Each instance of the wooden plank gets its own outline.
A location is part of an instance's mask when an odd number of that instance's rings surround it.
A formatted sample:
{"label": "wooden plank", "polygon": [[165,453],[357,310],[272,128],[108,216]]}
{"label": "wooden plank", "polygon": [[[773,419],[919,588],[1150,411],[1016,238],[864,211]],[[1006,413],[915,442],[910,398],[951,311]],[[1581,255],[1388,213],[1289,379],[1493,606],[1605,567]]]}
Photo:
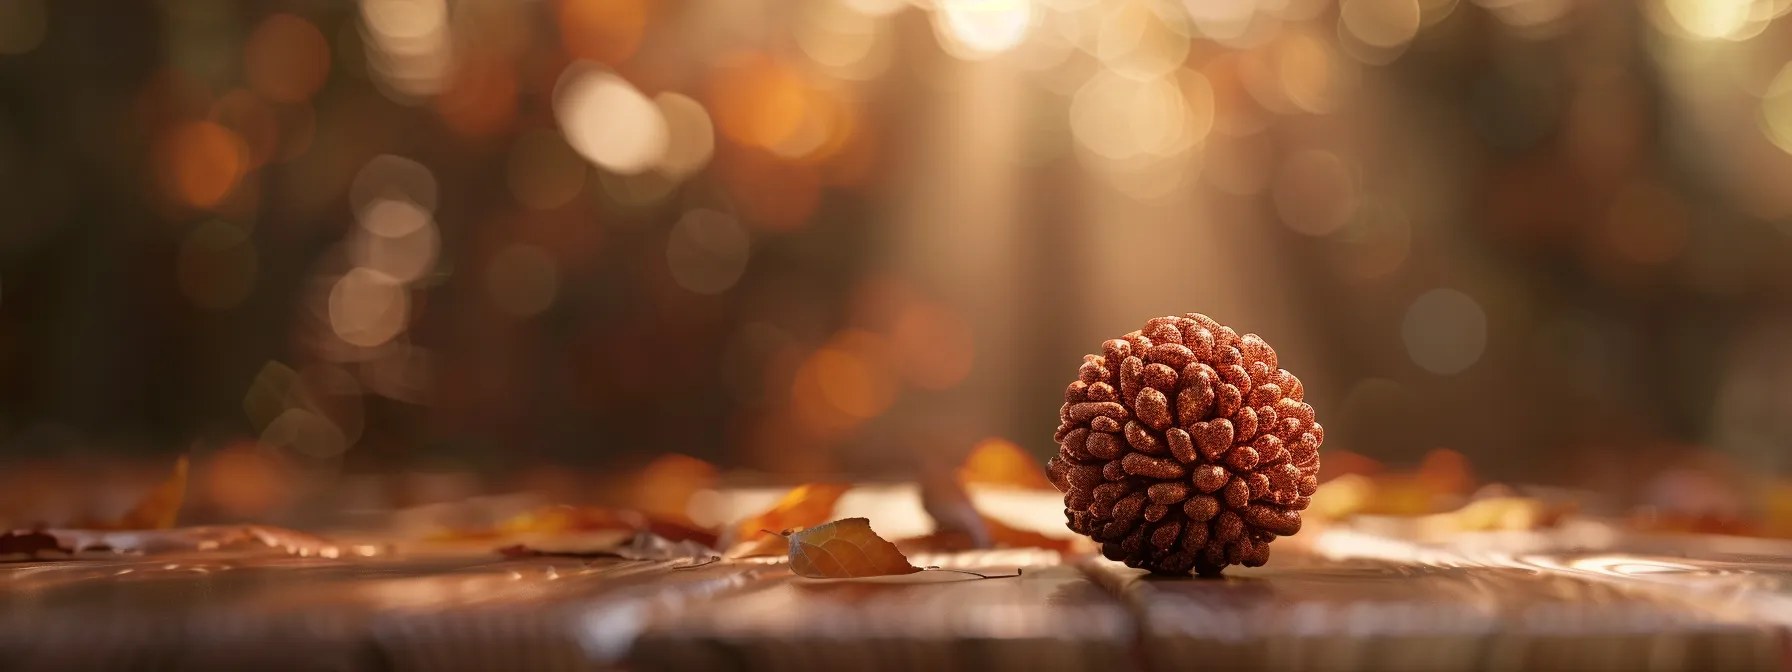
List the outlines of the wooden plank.
{"label": "wooden plank", "polygon": [[1327,560],[1310,554],[1285,553],[1263,568],[1231,568],[1221,580],[1159,578],[1100,559],[1084,565],[1106,587],[1124,597],[1142,623],[1146,665],[1158,670],[1206,666],[1222,669],[1345,670],[1778,670],[1781,635],[1777,628],[1752,622],[1742,613],[1713,610],[1696,604],[1530,567],[1467,566],[1368,559]]}
{"label": "wooden plank", "polygon": [[[0,580],[0,669],[173,669],[488,670],[495,669],[568,670],[607,669],[625,650],[635,628],[654,612],[753,580],[758,572],[729,566],[679,569],[680,563],[609,560],[589,562],[561,559],[507,561],[483,556],[454,558],[325,560],[275,559],[179,561],[170,559],[45,563],[6,566]],[[610,623],[612,627],[592,629],[591,623]]]}
{"label": "wooden plank", "polygon": [[1111,670],[1129,668],[1135,632],[1125,607],[1073,567],[1060,564],[1055,552],[1015,551],[910,558],[918,565],[930,564],[998,574],[1023,573],[1018,577],[985,580],[941,571],[865,580],[810,580],[788,575],[720,598],[700,607],[669,614],[655,620],[640,637],[627,663],[636,670],[899,670]]}

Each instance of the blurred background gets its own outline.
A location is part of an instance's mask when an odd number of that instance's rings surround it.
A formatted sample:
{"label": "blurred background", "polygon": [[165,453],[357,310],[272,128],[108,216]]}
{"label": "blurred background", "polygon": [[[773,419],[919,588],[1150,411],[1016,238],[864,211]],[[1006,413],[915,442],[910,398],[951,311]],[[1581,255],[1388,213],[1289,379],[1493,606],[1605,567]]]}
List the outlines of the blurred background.
{"label": "blurred background", "polygon": [[1616,502],[1747,513],[1787,467],[1792,425],[1792,32],[1792,0],[182,0],[107,3],[0,0],[0,518],[125,504],[179,453],[194,457],[193,520],[299,520],[315,510],[399,507],[488,493],[536,489],[564,500],[597,499],[649,468],[787,482],[827,475],[902,479],[998,436],[1045,460],[1063,389],[1085,353],[1159,315],[1198,311],[1272,342],[1329,429],[1327,448],[1395,467],[1452,455],[1485,479],[1589,489]]}

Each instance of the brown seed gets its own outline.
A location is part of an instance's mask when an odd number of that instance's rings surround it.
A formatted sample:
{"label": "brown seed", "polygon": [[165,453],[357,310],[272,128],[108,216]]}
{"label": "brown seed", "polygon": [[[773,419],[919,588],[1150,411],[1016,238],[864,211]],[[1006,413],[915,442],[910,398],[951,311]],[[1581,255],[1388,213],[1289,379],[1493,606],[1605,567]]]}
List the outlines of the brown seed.
{"label": "brown seed", "polygon": [[1211,493],[1221,490],[1231,478],[1225,468],[1214,464],[1207,464],[1193,468],[1194,473],[1191,481],[1197,490],[1206,493]]}
{"label": "brown seed", "polygon": [[1225,556],[1227,562],[1235,564],[1244,564],[1246,560],[1253,556],[1253,544],[1249,539],[1240,538],[1227,543]]}
{"label": "brown seed", "polygon": [[1299,512],[1273,505],[1258,502],[1251,504],[1243,509],[1241,515],[1243,520],[1253,526],[1281,536],[1291,536],[1300,530],[1302,521]]}
{"label": "brown seed", "polygon": [[1146,521],[1153,522],[1157,522],[1163,519],[1170,510],[1169,505],[1153,502],[1146,505],[1143,516]]}
{"label": "brown seed", "polygon": [[1243,476],[1243,480],[1247,483],[1250,500],[1258,500],[1267,498],[1270,493],[1270,481],[1268,476],[1261,472],[1252,472]]}
{"label": "brown seed", "polygon": [[1289,417],[1279,417],[1273,433],[1285,443],[1291,443],[1297,440],[1301,433],[1303,433],[1304,423],[1297,418]]}
{"label": "brown seed", "polygon": [[1121,550],[1129,556],[1128,562],[1129,566],[1133,566],[1133,557],[1136,557],[1139,552],[1144,549],[1145,539],[1145,528],[1141,526],[1134,529],[1120,543]]}
{"label": "brown seed", "polygon": [[1127,417],[1127,412],[1124,406],[1116,402],[1083,402],[1069,405],[1069,419],[1074,423],[1080,424],[1088,422],[1095,417],[1109,417],[1120,421]]}
{"label": "brown seed", "polygon": [[1207,419],[1214,405],[1216,397],[1211,385],[1203,380],[1195,386],[1185,388],[1177,394],[1177,423],[1184,427],[1188,427]]}
{"label": "brown seed", "polygon": [[1164,316],[1148,319],[1142,334],[1151,339],[1155,343],[1181,343],[1180,326],[1184,319],[1174,316]]}
{"label": "brown seed", "polygon": [[1234,429],[1230,420],[1222,418],[1195,425],[1192,435],[1202,458],[1210,462],[1217,460],[1231,449],[1235,438]]}
{"label": "brown seed", "polygon": [[1162,392],[1154,388],[1146,387],[1139,392],[1134,404],[1134,409],[1138,418],[1154,429],[1161,430],[1165,429],[1173,423],[1173,418],[1169,408],[1168,401]]}
{"label": "brown seed", "polygon": [[1169,549],[1174,548],[1181,533],[1182,526],[1180,521],[1169,521],[1157,526],[1151,534],[1150,541],[1155,548],[1162,549]]}
{"label": "brown seed", "polygon": [[1085,355],[1084,362],[1079,369],[1079,380],[1090,384],[1107,380],[1110,374],[1106,362],[1098,355]]}
{"label": "brown seed", "polygon": [[1250,446],[1236,446],[1226,455],[1226,463],[1236,472],[1246,472],[1255,468],[1259,462],[1260,457],[1256,449]]}
{"label": "brown seed", "polygon": [[1105,432],[1091,432],[1085,441],[1084,448],[1085,452],[1097,459],[1110,460],[1119,458],[1123,451],[1121,442],[1118,437],[1113,434]]}
{"label": "brown seed", "polygon": [[1177,481],[1152,484],[1147,490],[1147,496],[1151,501],[1168,505],[1181,503],[1189,496],[1191,488],[1189,484]]}
{"label": "brown seed", "polygon": [[1279,438],[1270,434],[1261,434],[1252,441],[1252,447],[1257,451],[1260,460],[1259,465],[1269,465],[1287,462],[1290,456]]}
{"label": "brown seed", "polygon": [[1200,521],[1196,521],[1188,525],[1182,540],[1182,551],[1192,554],[1198,554],[1207,543],[1209,535],[1209,526]]}
{"label": "brown seed", "polygon": [[1127,476],[1122,460],[1113,460],[1106,463],[1101,467],[1100,474],[1107,481],[1123,481]]}
{"label": "brown seed", "polygon": [[1232,417],[1242,405],[1243,399],[1242,392],[1235,386],[1225,383],[1220,383],[1215,386],[1216,394],[1216,408],[1213,414],[1218,417]]}
{"label": "brown seed", "polygon": [[1318,440],[1310,433],[1305,433],[1295,442],[1286,446],[1290,454],[1290,459],[1297,464],[1302,463],[1316,456],[1319,445]]}
{"label": "brown seed", "polygon": [[1238,364],[1220,365],[1215,367],[1220,377],[1221,381],[1239,388],[1242,393],[1251,389],[1251,382],[1244,367]]}
{"label": "brown seed", "polygon": [[1091,429],[1096,432],[1117,433],[1121,431],[1121,424],[1114,418],[1103,416],[1096,416],[1090,423]]}
{"label": "brown seed", "polygon": [[1250,362],[1245,365],[1246,371],[1252,382],[1253,388],[1266,384],[1272,384],[1275,380],[1275,375],[1274,370],[1269,368],[1261,362]]}
{"label": "brown seed", "polygon": [[1121,338],[1128,341],[1131,351],[1131,356],[1135,356],[1142,357],[1147,350],[1153,345],[1153,342],[1138,331],[1128,333]]}
{"label": "brown seed", "polygon": [[1089,429],[1079,427],[1068,432],[1060,442],[1062,447],[1068,450],[1072,457],[1080,461],[1086,461],[1094,458],[1086,451],[1085,444],[1089,433]]}
{"label": "brown seed", "polygon": [[1129,492],[1130,486],[1125,482],[1106,482],[1094,487],[1092,491],[1093,501],[1092,505],[1101,509],[1105,509],[1110,514],[1115,503]]}
{"label": "brown seed", "polygon": [[1133,399],[1142,387],[1144,363],[1140,357],[1126,357],[1121,366],[1119,379],[1120,383],[1120,393],[1124,399]]}
{"label": "brown seed", "polygon": [[1185,467],[1174,460],[1150,456],[1139,453],[1129,453],[1124,456],[1120,462],[1124,465],[1125,472],[1133,475],[1166,480],[1183,478],[1187,473]]}
{"label": "brown seed", "polygon": [[1243,537],[1244,531],[1244,524],[1241,518],[1231,510],[1219,512],[1211,523],[1210,543],[1215,542],[1227,543]]}
{"label": "brown seed", "polygon": [[1188,573],[1192,568],[1195,562],[1195,556],[1185,551],[1177,551],[1166,556],[1160,563],[1162,573],[1170,575],[1182,575]]}
{"label": "brown seed", "polygon": [[1318,484],[1317,476],[1313,475],[1304,475],[1297,481],[1298,487],[1298,494],[1303,497],[1309,497],[1317,490]]}
{"label": "brown seed", "polygon": [[1148,361],[1167,365],[1173,370],[1179,370],[1191,362],[1195,361],[1195,355],[1188,347],[1179,343],[1163,343],[1155,346],[1146,352]]}
{"label": "brown seed", "polygon": [[1217,343],[1233,348],[1235,352],[1237,347],[1241,342],[1240,337],[1232,328],[1222,325],[1215,331],[1216,341]]}
{"label": "brown seed", "polygon": [[1323,426],[1317,422],[1312,422],[1308,428],[1307,432],[1314,435],[1317,445],[1323,445],[1325,435]]}
{"label": "brown seed", "polygon": [[1235,424],[1235,443],[1246,443],[1255,437],[1258,424],[1255,410],[1249,407],[1240,407],[1231,417]]}
{"label": "brown seed", "polygon": [[1140,516],[1147,500],[1144,492],[1133,492],[1117,501],[1112,511],[1113,520],[1135,520]]}
{"label": "brown seed", "polygon": [[1074,403],[1084,401],[1086,392],[1088,385],[1080,380],[1072,382],[1066,389],[1065,394],[1065,401],[1068,403]]}
{"label": "brown seed", "polygon": [[1277,356],[1273,348],[1263,339],[1255,333],[1243,335],[1240,345],[1241,353],[1247,361],[1266,363],[1272,370],[1278,367]]}
{"label": "brown seed", "polygon": [[1272,405],[1281,398],[1281,389],[1274,384],[1256,385],[1252,390],[1247,400],[1247,405],[1254,407],[1267,406]]}
{"label": "brown seed", "polygon": [[1271,490],[1279,495],[1285,494],[1288,501],[1292,501],[1293,497],[1297,496],[1297,492],[1302,475],[1297,467],[1288,463],[1283,463],[1271,468],[1264,470],[1271,482]]}
{"label": "brown seed", "polygon": [[1128,445],[1141,452],[1152,454],[1164,454],[1166,447],[1163,442],[1155,435],[1150,432],[1142,425],[1135,421],[1128,421],[1124,427],[1124,434]]}
{"label": "brown seed", "polygon": [[1088,465],[1072,464],[1065,467],[1066,475],[1065,480],[1076,489],[1089,489],[1102,482],[1103,468]]}
{"label": "brown seed", "polygon": [[1234,477],[1229,480],[1221,493],[1221,499],[1228,509],[1241,509],[1250,502],[1250,489],[1245,479]]}
{"label": "brown seed", "polygon": [[1265,565],[1268,561],[1270,553],[1270,545],[1266,542],[1253,542],[1250,554],[1243,558],[1241,564],[1246,567],[1259,567]]}
{"label": "brown seed", "polygon": [[1269,405],[1263,405],[1255,408],[1255,412],[1258,422],[1259,435],[1267,433],[1273,433],[1273,428],[1277,425],[1278,417],[1276,411]]}
{"label": "brown seed", "polygon": [[1092,503],[1092,498],[1087,490],[1072,488],[1066,495],[1066,506],[1073,508],[1085,508]]}
{"label": "brown seed", "polygon": [[1123,362],[1126,358],[1132,354],[1130,343],[1122,339],[1109,339],[1103,343],[1103,355],[1104,361],[1113,362],[1118,361]]}
{"label": "brown seed", "polygon": [[1053,440],[1060,443],[1064,441],[1069,432],[1076,427],[1068,422],[1064,422],[1059,425],[1055,431]]}
{"label": "brown seed", "polygon": [[1188,346],[1198,359],[1207,360],[1212,358],[1215,343],[1213,333],[1195,323],[1185,326],[1183,333],[1183,344]]}
{"label": "brown seed", "polygon": [[[1101,552],[1106,559],[1113,561],[1121,561],[1126,557],[1125,553],[1121,550],[1118,541],[1104,543],[1101,548]],[[1107,536],[1104,531],[1099,537],[1092,537],[1099,541]]]}
{"label": "brown seed", "polygon": [[1177,387],[1178,377],[1175,370],[1163,364],[1153,363],[1146,367],[1143,376],[1144,385],[1158,389],[1166,393],[1166,396],[1175,394]]}
{"label": "brown seed", "polygon": [[1098,382],[1088,386],[1086,393],[1087,401],[1094,402],[1119,402],[1121,399],[1111,385],[1105,382]]}
{"label": "brown seed", "polygon": [[1202,522],[1212,519],[1220,510],[1219,501],[1212,495],[1198,494],[1192,496],[1184,502],[1183,509],[1186,516],[1193,521]]}
{"label": "brown seed", "polygon": [[1196,566],[1197,571],[1205,574],[1214,575],[1219,574],[1219,570],[1227,564],[1226,557],[1226,543],[1215,538],[1210,532],[1209,540],[1203,550]]}
{"label": "brown seed", "polygon": [[1304,495],[1297,498],[1294,503],[1289,508],[1299,511],[1304,510],[1310,505],[1311,497]]}
{"label": "brown seed", "polygon": [[1277,383],[1285,392],[1287,397],[1297,402],[1304,401],[1304,392],[1302,384],[1297,377],[1283,369],[1278,372],[1277,376]]}
{"label": "brown seed", "polygon": [[1194,464],[1198,459],[1192,438],[1187,432],[1180,428],[1171,428],[1166,431],[1166,437],[1170,453],[1177,459],[1185,464]]}
{"label": "brown seed", "polygon": [[1274,403],[1279,417],[1288,418],[1296,418],[1305,423],[1311,422],[1313,418],[1313,410],[1310,406],[1285,396]]}

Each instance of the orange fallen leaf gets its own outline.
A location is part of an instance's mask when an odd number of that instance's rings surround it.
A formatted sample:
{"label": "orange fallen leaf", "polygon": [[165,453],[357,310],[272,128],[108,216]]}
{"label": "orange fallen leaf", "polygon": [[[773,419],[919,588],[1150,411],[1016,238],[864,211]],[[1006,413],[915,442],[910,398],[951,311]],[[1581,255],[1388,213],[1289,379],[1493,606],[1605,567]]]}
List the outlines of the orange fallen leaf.
{"label": "orange fallen leaf", "polygon": [[810,578],[857,578],[912,574],[923,570],[910,564],[894,544],[878,536],[871,528],[867,518],[849,518],[828,523],[788,535],[790,567],[797,575]]}
{"label": "orange fallen leaf", "polygon": [[850,485],[833,483],[812,483],[799,486],[788,493],[769,510],[741,521],[735,528],[735,540],[748,541],[775,535],[775,531],[818,526],[831,518],[838,500],[850,489]]}
{"label": "orange fallen leaf", "polygon": [[80,520],[71,522],[68,527],[75,529],[110,530],[122,531],[132,530],[170,529],[176,525],[188,484],[189,459],[185,454],[177,459],[172,474],[136,504],[132,509],[116,520],[108,521]]}
{"label": "orange fallen leaf", "polygon": [[1036,459],[1012,442],[998,438],[988,438],[976,445],[958,469],[958,480],[962,485],[981,484],[1043,490],[1055,490]]}

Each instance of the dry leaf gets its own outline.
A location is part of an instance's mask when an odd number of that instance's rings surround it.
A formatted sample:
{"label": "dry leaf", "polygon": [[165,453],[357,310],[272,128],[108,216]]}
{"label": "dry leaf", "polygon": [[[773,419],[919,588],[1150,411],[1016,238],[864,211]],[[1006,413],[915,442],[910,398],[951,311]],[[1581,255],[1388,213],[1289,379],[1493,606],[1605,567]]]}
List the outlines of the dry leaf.
{"label": "dry leaf", "polygon": [[799,486],[788,493],[769,510],[744,520],[736,525],[734,539],[747,542],[774,537],[778,531],[814,527],[831,519],[838,500],[850,489],[850,485],[834,483],[812,483]]}
{"label": "dry leaf", "polygon": [[1043,490],[1055,490],[1042,469],[1039,461],[1012,442],[998,438],[989,438],[977,444],[958,469],[958,480],[962,485],[979,484]]}
{"label": "dry leaf", "polygon": [[184,500],[188,481],[189,459],[185,454],[178,458],[171,476],[122,517],[113,529],[168,529],[174,527]]}
{"label": "dry leaf", "polygon": [[847,518],[791,534],[787,537],[789,544],[790,567],[797,575],[810,578],[856,578],[911,574],[922,570],[911,565],[894,544],[876,535],[865,518]]}
{"label": "dry leaf", "polygon": [[578,507],[566,505],[547,505],[515,516],[499,524],[495,530],[456,530],[434,538],[439,541],[481,540],[520,535],[570,535],[612,531],[646,532],[675,542],[690,541],[712,549],[718,542],[716,533],[683,519],[667,519],[638,512],[600,507]]}
{"label": "dry leaf", "polygon": [[551,542],[535,544],[515,544],[497,549],[498,553],[508,558],[553,557],[599,558],[608,557],[636,560],[666,560],[684,558],[715,557],[711,548],[692,541],[673,541],[648,532],[638,532],[623,543],[607,543],[588,546],[555,544]]}

